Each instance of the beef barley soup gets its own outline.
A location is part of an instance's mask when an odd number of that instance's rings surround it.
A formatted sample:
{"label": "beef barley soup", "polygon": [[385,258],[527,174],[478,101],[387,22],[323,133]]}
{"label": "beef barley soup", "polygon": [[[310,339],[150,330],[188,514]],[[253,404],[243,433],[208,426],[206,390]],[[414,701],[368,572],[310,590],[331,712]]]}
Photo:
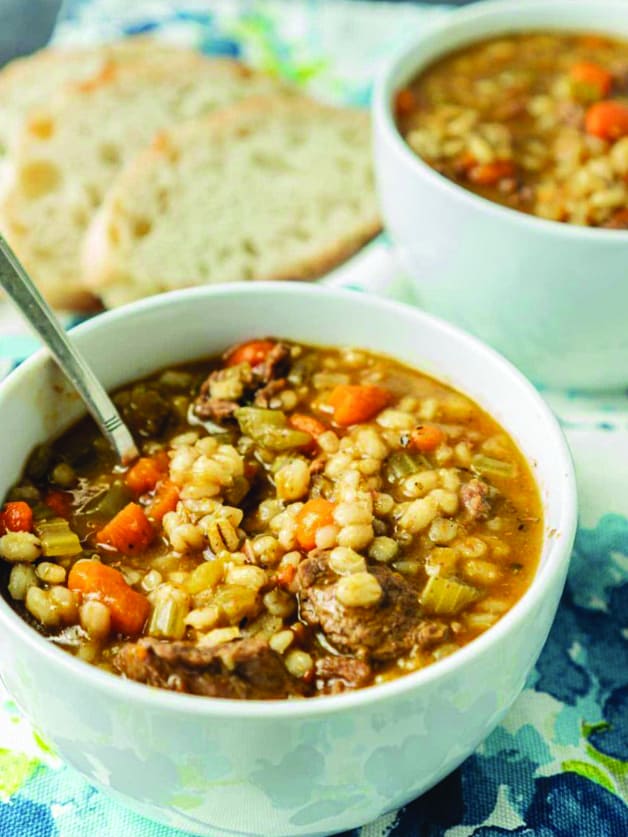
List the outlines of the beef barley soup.
{"label": "beef barley soup", "polygon": [[524,458],[502,428],[472,401],[437,381],[392,360],[360,350],[315,348],[273,338],[243,343],[210,360],[169,369],[118,390],[115,400],[143,453],[128,469],[120,468],[90,420],[85,419],[59,439],[34,451],[20,480],[7,497],[0,518],[0,542],[5,594],[20,615],[52,642],[89,663],[148,685],[205,696],[265,699],[309,697],[346,691],[386,681],[426,666],[455,651],[492,626],[523,595],[536,570],[544,533],[538,490]]}
{"label": "beef barley soup", "polygon": [[594,33],[535,32],[502,36],[477,43],[446,56],[420,73],[396,98],[397,126],[410,147],[434,169],[463,187],[494,202],[550,220],[613,229],[628,229],[628,41]]}

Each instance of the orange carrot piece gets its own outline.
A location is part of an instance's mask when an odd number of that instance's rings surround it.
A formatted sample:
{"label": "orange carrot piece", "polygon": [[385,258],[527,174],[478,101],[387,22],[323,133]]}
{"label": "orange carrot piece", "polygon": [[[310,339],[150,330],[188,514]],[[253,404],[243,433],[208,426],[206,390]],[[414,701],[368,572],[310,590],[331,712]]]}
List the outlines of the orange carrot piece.
{"label": "orange carrot piece", "polygon": [[116,632],[128,635],[135,635],[141,632],[150,612],[150,605],[146,597],[129,586],[120,571],[94,560],[81,560],[73,565],[68,576],[67,585],[70,590],[81,593],[84,597],[92,597],[106,604],[110,611],[112,628]]}
{"label": "orange carrot piece", "polygon": [[60,517],[67,518],[70,516],[72,504],[72,495],[67,492],[58,490],[49,490],[44,499],[44,503]]}
{"label": "orange carrot piece", "polygon": [[290,564],[278,570],[278,571],[275,577],[277,584],[282,587],[289,587],[293,580],[296,574],[296,567]]}
{"label": "orange carrot piece", "polygon": [[446,435],[443,430],[436,425],[430,424],[424,424],[416,427],[412,432],[410,436],[409,448],[417,452],[426,453],[436,450],[446,439]]}
{"label": "orange carrot piece", "polygon": [[22,501],[14,501],[6,503],[0,515],[0,536],[8,532],[32,532],[33,513],[29,505]]}
{"label": "orange carrot piece", "polygon": [[395,97],[394,107],[395,113],[398,118],[402,118],[410,115],[416,107],[416,101],[413,92],[409,88],[405,88],[398,91]]}
{"label": "orange carrot piece", "polygon": [[154,489],[159,481],[163,479],[167,472],[169,462],[167,454],[164,451],[151,457],[142,457],[137,460],[126,473],[125,480],[126,486],[138,495],[145,493]]}
{"label": "orange carrot piece", "polygon": [[492,163],[478,164],[471,167],[468,172],[468,179],[473,183],[477,185],[493,185],[503,178],[512,177],[516,171],[513,162],[509,160],[496,160]]}
{"label": "orange carrot piece", "polygon": [[131,502],[113,517],[96,535],[98,543],[110,546],[122,554],[129,555],[140,553],[149,546],[154,536],[154,531],[150,522],[141,506],[135,503]]}
{"label": "orange carrot piece", "polygon": [[165,514],[175,510],[179,499],[179,488],[173,483],[169,481],[163,481],[158,487],[152,501],[146,510],[148,517],[157,523],[161,523]]}
{"label": "orange carrot piece", "polygon": [[301,449],[307,452],[315,452],[318,446],[316,440],[318,437],[328,429],[324,424],[314,417],[306,414],[295,413],[288,417],[288,422],[293,428],[307,433],[312,436],[312,441],[302,446]]}
{"label": "orange carrot piece", "polygon": [[250,366],[255,367],[264,361],[266,357],[276,344],[274,341],[262,339],[264,340],[252,340],[234,347],[226,352],[225,357],[227,366],[234,366],[245,362],[250,364]]}
{"label": "orange carrot piece", "polygon": [[389,404],[391,399],[391,393],[386,389],[373,385],[343,385],[335,386],[330,395],[327,402],[333,407],[333,418],[338,425],[346,426],[370,420]]}
{"label": "orange carrot piece", "polygon": [[296,536],[297,541],[303,550],[308,550],[313,549],[316,545],[316,532],[322,527],[334,524],[333,513],[336,504],[323,498],[314,498],[306,502],[296,516],[297,527]]}
{"label": "orange carrot piece", "polygon": [[628,134],[628,105],[614,100],[606,100],[595,103],[588,108],[585,115],[585,128],[588,133],[609,141],[614,141]]}
{"label": "orange carrot piece", "polygon": [[591,62],[583,61],[575,64],[571,67],[569,75],[572,81],[579,85],[583,85],[594,90],[597,95],[601,98],[607,95],[611,89],[613,77],[611,73],[605,68],[598,64]]}

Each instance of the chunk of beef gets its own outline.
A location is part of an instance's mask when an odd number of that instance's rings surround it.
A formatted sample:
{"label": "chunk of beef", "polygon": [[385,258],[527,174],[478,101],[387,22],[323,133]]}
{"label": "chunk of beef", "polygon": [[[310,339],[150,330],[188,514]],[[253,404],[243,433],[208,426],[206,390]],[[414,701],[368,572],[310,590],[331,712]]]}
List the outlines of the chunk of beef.
{"label": "chunk of beef", "polygon": [[365,687],[370,681],[372,673],[370,666],[362,660],[344,656],[330,656],[322,657],[316,661],[316,675],[318,691],[324,694],[337,694],[345,691]]}
{"label": "chunk of beef", "polygon": [[417,645],[421,648],[427,650],[435,646],[448,637],[450,630],[448,626],[444,623],[438,622],[431,620],[426,620],[421,624],[417,633]]}
{"label": "chunk of beef", "polygon": [[404,577],[384,566],[371,567],[370,571],[380,583],[383,594],[378,604],[370,607],[346,607],[336,599],[336,585],[337,577],[329,567],[326,553],[320,552],[307,559],[299,565],[295,585],[299,593],[300,616],[308,624],[319,626],[329,643],[341,653],[354,655],[363,660],[385,661],[394,659],[410,650],[416,643],[422,617],[416,591]]}
{"label": "chunk of beef", "polygon": [[290,349],[286,344],[276,343],[263,361],[252,369],[248,363],[244,363],[229,367],[214,370],[203,383],[193,406],[193,413],[201,419],[219,422],[230,419],[241,404],[253,402],[258,407],[268,407],[271,399],[286,386],[286,382],[283,376],[289,369]]}
{"label": "chunk of beef", "polygon": [[485,482],[477,478],[473,478],[468,482],[462,485],[460,489],[460,498],[463,505],[467,512],[473,520],[480,520],[488,518],[491,512],[490,493],[490,488]]}
{"label": "chunk of beef", "polygon": [[214,370],[202,384],[193,408],[194,413],[200,418],[206,420],[220,421],[230,418],[239,405],[239,401],[244,397],[253,382],[253,372],[248,364],[244,363],[236,366]]}
{"label": "chunk of beef", "polygon": [[284,389],[286,385],[286,378],[280,378],[271,381],[256,391],[254,401],[255,406],[266,408],[270,408],[270,403],[274,396],[276,395]]}
{"label": "chunk of beef", "polygon": [[223,399],[213,398],[206,395],[199,395],[194,404],[193,410],[195,415],[202,420],[209,420],[217,422],[223,421],[232,417],[234,413],[240,406],[237,402]]}
{"label": "chunk of beef", "polygon": [[288,372],[291,352],[288,345],[278,341],[266,356],[263,362],[254,368],[254,373],[259,382],[263,385],[267,384],[271,381],[284,376]]}
{"label": "chunk of beef", "polygon": [[288,673],[280,656],[270,649],[266,641],[256,638],[237,639],[214,646],[201,646],[188,642],[162,642],[144,637],[137,642],[125,644],[114,658],[114,668],[127,677],[150,685],[186,693],[212,697],[244,699],[276,699],[305,693],[303,683]]}

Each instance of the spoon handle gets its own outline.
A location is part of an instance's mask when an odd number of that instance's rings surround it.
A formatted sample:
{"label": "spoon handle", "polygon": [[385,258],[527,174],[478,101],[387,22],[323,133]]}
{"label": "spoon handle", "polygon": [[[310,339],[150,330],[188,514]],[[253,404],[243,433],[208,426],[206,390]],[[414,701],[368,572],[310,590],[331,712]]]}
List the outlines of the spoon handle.
{"label": "spoon handle", "polygon": [[121,462],[125,464],[137,458],[139,454],[129,431],[104,388],[68,338],[34,284],[2,235],[0,235],[0,284],[12,299],[49,349],[58,364],[77,390],[97,424],[117,452]]}

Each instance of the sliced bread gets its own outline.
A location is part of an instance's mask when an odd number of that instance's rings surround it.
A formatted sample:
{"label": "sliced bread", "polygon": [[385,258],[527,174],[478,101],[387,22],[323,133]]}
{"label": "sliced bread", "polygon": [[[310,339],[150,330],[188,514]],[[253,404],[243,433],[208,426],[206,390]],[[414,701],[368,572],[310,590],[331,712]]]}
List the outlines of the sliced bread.
{"label": "sliced bread", "polygon": [[210,60],[188,50],[155,57],[141,56],[132,60],[109,59],[97,75],[67,86],[48,103],[30,109],[13,143],[6,185],[0,200],[0,227],[52,305],[80,309],[93,303],[93,297],[85,291],[80,268],[80,251],[83,235],[114,176],[127,160],[149,143],[157,131],[253,94],[277,90],[278,82],[251,72],[238,63],[226,60]]}
{"label": "sliced bread", "polygon": [[90,287],[111,307],[154,293],[193,285],[252,279],[306,279],[318,276],[343,260],[379,231],[380,225],[372,179],[369,119],[365,112],[328,107],[303,98],[278,96],[253,99],[161,134],[156,142],[139,156],[116,178],[85,240],[84,275]]}
{"label": "sliced bread", "polygon": [[46,102],[68,83],[80,83],[99,77],[111,61],[119,62],[136,59],[140,57],[157,62],[172,54],[179,54],[188,51],[144,36],[136,36],[117,42],[86,48],[48,48],[10,62],[0,72],[0,158],[9,151],[13,138],[27,113],[35,106]]}

